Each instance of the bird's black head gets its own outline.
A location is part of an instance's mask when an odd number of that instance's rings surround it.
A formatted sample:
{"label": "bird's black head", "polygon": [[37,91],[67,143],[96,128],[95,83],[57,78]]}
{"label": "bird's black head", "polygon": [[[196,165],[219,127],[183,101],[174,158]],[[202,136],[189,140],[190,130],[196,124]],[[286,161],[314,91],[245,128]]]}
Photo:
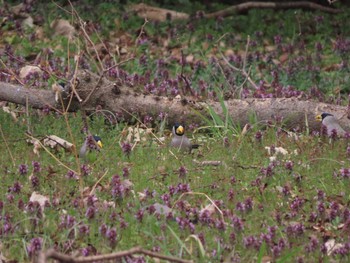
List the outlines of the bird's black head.
{"label": "bird's black head", "polygon": [[174,130],[176,135],[181,136],[185,135],[184,134],[184,126],[180,124],[176,123],[174,126]]}
{"label": "bird's black head", "polygon": [[94,135],[93,138],[94,138],[96,142],[101,141],[101,137],[96,135]]}
{"label": "bird's black head", "polygon": [[324,112],[324,113],[321,114],[322,120],[324,119],[328,116],[334,116],[332,114]]}
{"label": "bird's black head", "polygon": [[316,121],[322,122],[325,118],[329,116],[334,116],[332,114],[324,112],[325,113],[320,114],[316,116]]}
{"label": "bird's black head", "polygon": [[99,147],[102,148],[103,146],[102,141],[100,136],[94,135],[93,137]]}

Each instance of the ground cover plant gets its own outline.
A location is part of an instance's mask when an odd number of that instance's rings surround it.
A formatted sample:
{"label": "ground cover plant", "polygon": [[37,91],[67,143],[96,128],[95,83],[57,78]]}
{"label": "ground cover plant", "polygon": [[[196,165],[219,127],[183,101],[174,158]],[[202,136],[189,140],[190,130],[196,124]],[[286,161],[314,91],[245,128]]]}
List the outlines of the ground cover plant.
{"label": "ground cover plant", "polygon": [[[172,123],[168,123],[166,115],[159,113],[157,120],[147,116],[135,116],[132,126],[118,118],[117,112],[107,116],[101,108],[87,112],[88,131],[100,136],[104,145],[94,161],[86,162],[76,156],[85,138],[84,112],[71,113],[39,110],[3,103],[0,113],[0,162],[2,183],[0,187],[0,255],[3,262],[36,262],[41,252],[53,248],[59,252],[77,257],[88,257],[126,250],[138,246],[158,254],[196,262],[315,262],[348,261],[350,252],[349,165],[349,135],[342,139],[323,137],[322,127],[314,131],[285,130],[281,119],[277,115],[263,123],[250,116],[250,123],[242,127],[229,118],[221,118],[214,112],[202,124],[186,122],[186,134],[201,147],[189,154],[167,147]],[[195,13],[189,21],[171,22],[149,22],[126,10],[120,3],[76,3],[25,3],[16,14],[7,3],[0,10],[2,16],[0,50],[0,80],[9,83],[22,83],[30,87],[49,88],[55,82],[69,79],[77,66],[95,71],[111,67],[107,74],[111,80],[126,82],[143,92],[172,97],[186,95],[202,99],[257,98],[296,97],[346,105],[348,101],[349,75],[349,9],[338,15],[298,10],[277,11],[267,10],[252,10],[246,15],[208,20],[204,20],[200,4],[183,6],[184,11]],[[52,149],[28,142],[34,138],[40,139],[52,134],[71,142],[77,147],[70,152],[60,147]],[[58,34],[52,22],[59,15],[77,27],[72,37]],[[153,262],[152,255],[136,255],[124,256],[124,262]],[[32,72],[21,79],[21,69],[28,64],[39,65],[44,69],[42,73]],[[244,64],[248,70],[255,87],[237,71]],[[21,12],[34,17],[35,26],[25,26]],[[224,67],[218,62],[224,57],[232,67]],[[118,68],[112,65],[125,60]],[[83,28],[78,19],[86,21]]]}

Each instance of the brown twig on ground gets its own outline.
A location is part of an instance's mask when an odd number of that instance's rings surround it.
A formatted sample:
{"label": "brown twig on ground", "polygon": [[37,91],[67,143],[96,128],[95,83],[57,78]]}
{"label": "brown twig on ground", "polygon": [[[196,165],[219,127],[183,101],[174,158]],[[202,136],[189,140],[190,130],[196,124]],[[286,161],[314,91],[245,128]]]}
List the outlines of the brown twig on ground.
{"label": "brown twig on ground", "polygon": [[37,261],[39,263],[46,263],[49,258],[57,260],[61,262],[70,263],[84,262],[85,263],[90,262],[103,261],[115,259],[133,255],[136,254],[142,254],[150,257],[155,258],[166,260],[171,262],[186,263],[192,263],[193,261],[165,255],[147,250],[140,247],[135,247],[128,250],[108,254],[100,255],[85,257],[76,257],[64,254],[58,252],[53,249],[50,249],[45,252],[41,252]]}
{"label": "brown twig on ground", "polygon": [[251,9],[259,9],[263,8],[268,9],[268,8],[273,9],[282,9],[305,8],[318,10],[329,13],[337,14],[342,12],[342,10],[331,8],[307,1],[302,1],[300,2],[248,2],[235,5],[219,11],[213,13],[205,14],[205,18],[209,18],[224,17],[231,16],[238,13],[243,13]]}
{"label": "brown twig on ground", "polygon": [[221,161],[208,161],[210,160],[204,161],[199,161],[194,159],[193,162],[194,163],[200,166],[219,166],[223,164],[223,162]]}

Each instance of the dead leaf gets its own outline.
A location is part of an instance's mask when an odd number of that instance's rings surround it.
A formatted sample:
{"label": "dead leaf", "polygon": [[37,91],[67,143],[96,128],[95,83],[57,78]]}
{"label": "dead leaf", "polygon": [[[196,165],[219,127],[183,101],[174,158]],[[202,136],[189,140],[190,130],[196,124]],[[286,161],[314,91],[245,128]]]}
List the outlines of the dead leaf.
{"label": "dead leaf", "polygon": [[38,151],[42,148],[40,143],[39,140],[35,140],[33,144],[34,144],[33,153],[37,155],[38,156],[40,156],[40,151]]}
{"label": "dead leaf", "polygon": [[200,210],[199,214],[201,214],[206,211],[210,212],[209,213],[209,216],[213,215],[215,213],[216,209],[216,207],[212,204],[208,204],[208,205],[201,210]]}
{"label": "dead leaf", "polygon": [[34,26],[34,21],[32,17],[30,16],[27,17],[27,18],[22,21],[22,27],[26,28],[24,27],[33,28]]}
{"label": "dead leaf", "polygon": [[15,112],[10,110],[10,107],[6,106],[4,106],[2,107],[4,112],[9,113],[15,122],[19,121],[18,120],[17,116]]}
{"label": "dead leaf", "polygon": [[192,64],[194,61],[194,56],[191,54],[185,57],[187,58],[185,59],[187,63]]}
{"label": "dead leaf", "polygon": [[69,37],[67,38],[71,39],[74,37],[75,33],[75,28],[70,24],[68,20],[62,19],[57,19],[53,21],[50,26],[53,31],[55,36],[59,35]]}
{"label": "dead leaf", "polygon": [[329,239],[325,244],[325,246],[327,250],[327,255],[329,256],[337,249],[343,247],[343,244],[339,243],[337,243],[336,244],[335,239]]}
{"label": "dead leaf", "polygon": [[57,136],[53,135],[48,135],[50,136],[46,136],[46,137],[44,140],[44,146],[45,146],[49,147],[53,149],[57,149],[60,147],[61,147],[68,151],[72,152],[74,148],[73,149],[74,145],[73,144]]}
{"label": "dead leaf", "polygon": [[47,202],[50,203],[50,199],[46,196],[39,194],[38,193],[34,191],[31,196],[29,200],[29,201],[34,202],[38,202],[40,205],[42,209],[43,211],[45,207],[45,205]]}
{"label": "dead leaf", "polygon": [[268,263],[273,262],[273,258],[269,256],[263,256],[261,262],[264,263]]}
{"label": "dead leaf", "polygon": [[43,73],[41,69],[39,67],[35,66],[28,65],[21,68],[19,76],[22,79],[24,79],[30,74],[38,73],[40,75]]}
{"label": "dead leaf", "polygon": [[154,210],[155,208],[155,213],[162,215],[167,215],[172,212],[174,211],[170,208],[168,206],[157,203],[155,203],[154,205],[153,203]]}
{"label": "dead leaf", "polygon": [[279,60],[281,63],[282,64],[288,60],[289,56],[289,54],[287,53],[283,53],[279,58]]}
{"label": "dead leaf", "polygon": [[58,102],[61,94],[64,90],[63,87],[56,82],[54,83],[53,83],[51,87],[55,94],[55,101]]}

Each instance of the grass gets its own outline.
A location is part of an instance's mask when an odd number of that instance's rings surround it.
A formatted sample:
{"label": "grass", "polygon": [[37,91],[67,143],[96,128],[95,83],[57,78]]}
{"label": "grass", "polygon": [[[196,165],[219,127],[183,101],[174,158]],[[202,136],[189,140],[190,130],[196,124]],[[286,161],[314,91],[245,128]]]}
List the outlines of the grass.
{"label": "grass", "polygon": [[[11,146],[11,152],[15,159],[14,167],[6,154],[2,155],[3,182],[1,187],[3,207],[2,231],[9,220],[12,227],[8,233],[2,232],[2,244],[5,256],[22,262],[27,260],[26,247],[34,237],[43,238],[42,246],[47,248],[56,244],[61,252],[69,253],[89,247],[103,253],[126,249],[137,245],[166,254],[187,258],[215,261],[229,257],[239,258],[243,261],[259,260],[268,255],[284,262],[294,260],[297,254],[304,258],[327,257],[319,251],[325,235],[335,237],[340,243],[346,240],[343,212],[349,199],[348,189],[349,181],[338,174],[347,161],[346,141],[340,140],[331,143],[319,137],[303,136],[296,140],[283,133],[277,136],[277,128],[273,127],[263,131],[262,142],[256,141],[254,130],[249,130],[240,141],[234,136],[229,137],[230,146],[224,148],[219,139],[205,143],[199,152],[189,155],[175,152],[176,160],[167,147],[157,147],[156,143],[137,146],[129,157],[125,156],[117,142],[122,139],[121,130],[105,127],[96,119],[91,122],[91,127],[97,128],[105,146],[94,164],[89,164],[90,174],[83,177],[84,199],[98,181],[95,194],[98,200],[92,205],[79,205],[73,208],[72,203],[80,200],[79,181],[66,178],[67,169],[61,166],[46,151],[40,151],[40,158],[32,153],[32,146],[27,144],[24,137],[25,124],[19,122],[15,124],[9,114],[1,113],[5,139]],[[40,121],[31,114],[31,123],[37,121],[36,134],[54,134],[66,138],[67,134],[61,117],[51,114]],[[116,198],[111,195],[111,178],[118,173],[121,177],[124,167],[130,169],[128,179],[133,183],[132,190]],[[297,150],[298,154],[278,155],[271,172],[264,174],[261,170],[271,165],[265,146],[281,146],[291,153]],[[30,209],[29,197],[34,190],[48,197],[51,203],[44,211]],[[165,215],[149,214],[149,207],[157,203],[167,203],[173,210],[173,219],[166,219]],[[117,239],[113,245],[98,230],[104,224],[117,230]],[[69,167],[75,167],[73,154],[50,150],[59,160]],[[79,129],[80,116],[70,116],[69,120],[77,142],[81,143]],[[193,163],[192,158],[200,160],[219,160],[224,163],[219,167],[203,166]],[[260,235],[268,232],[268,227],[276,227],[273,239],[259,244]],[[213,199],[220,210],[214,210],[206,220],[202,210],[211,203]],[[313,252],[304,252],[311,236],[316,236],[319,243]],[[278,255],[274,255],[272,250],[280,238],[287,243]],[[340,206],[333,221],[328,218],[333,202]],[[76,218],[71,226],[63,227],[62,218],[67,215]],[[302,223],[305,228],[302,234],[289,229],[296,222]],[[186,184],[193,192],[202,193],[182,196],[183,190],[180,184]],[[22,164],[28,164],[28,174],[20,175],[17,168]],[[33,174],[32,161],[40,161],[41,171]],[[32,174],[37,175],[41,183],[33,187],[29,178]],[[187,176],[180,179],[178,169],[186,166]],[[95,215],[89,219],[86,211],[90,206],[95,208]],[[309,222],[308,218],[313,211],[317,214],[317,220]],[[15,181],[22,186],[19,192],[13,190]],[[89,226],[89,233],[82,234],[81,226]],[[113,208],[105,208],[104,201],[113,203]],[[120,226],[121,219],[128,223],[126,229]],[[287,160],[294,164],[292,169],[286,167]],[[325,198],[317,197],[320,190],[325,193]],[[325,212],[320,212],[320,202],[325,206]],[[236,219],[244,225],[239,231],[240,223],[233,223]],[[323,227],[328,231],[324,232],[317,229]],[[248,199],[252,202],[252,206],[246,204]],[[2,153],[6,151],[2,144]],[[253,241],[247,241],[251,235]]]}
{"label": "grass", "polygon": [[[245,15],[206,21],[199,19],[177,22],[149,23],[108,3],[94,5],[94,10],[88,9],[89,5],[76,7],[82,18],[94,13],[100,14],[99,19],[88,24],[86,28],[95,44],[99,43],[96,31],[102,39],[116,45],[113,32],[126,37],[117,44],[128,49],[127,56],[137,57],[118,68],[121,72],[109,71],[109,78],[132,83],[135,89],[165,96],[187,95],[184,77],[190,84],[191,94],[200,100],[215,99],[221,102],[221,110],[226,114],[223,120],[212,108],[208,108],[211,118],[204,120],[205,126],[187,122],[187,135],[202,146],[188,155],[168,147],[171,123],[163,116],[161,121],[155,118],[146,123],[154,128],[154,135],[142,135],[140,142],[128,141],[128,128],[140,127],[148,116],[135,116],[133,126],[118,120],[117,124],[107,121],[97,110],[88,119],[90,132],[101,137],[104,145],[93,164],[77,160],[75,154],[61,149],[40,149],[40,155],[35,154],[26,134],[29,125],[33,136],[40,139],[53,134],[75,143],[78,151],[84,140],[82,117],[80,112],[66,116],[29,109],[29,118],[21,106],[9,105],[18,120],[1,110],[0,164],[2,181],[0,188],[0,244],[2,255],[15,262],[34,261],[39,251],[53,247],[62,253],[86,256],[125,250],[138,246],[163,254],[201,262],[263,262],[267,259],[277,262],[349,260],[350,247],[348,235],[350,222],[349,202],[348,139],[330,140],[307,130],[290,137],[283,129],[283,121],[272,120],[268,123],[256,123],[256,115],[249,116],[249,126],[241,127],[230,118],[224,100],[227,94],[232,93],[234,98],[286,97],[303,95],[308,98],[330,101],[345,105],[347,101],[349,41],[344,38],[347,34],[345,15],[333,16],[326,14],[297,11],[274,12],[266,10],[254,10]],[[25,80],[28,86],[43,87],[59,78],[67,79],[75,66],[73,57],[77,50],[85,50],[83,38],[70,42],[64,37],[53,35],[48,24],[54,15],[72,19],[67,13],[52,4],[45,5],[44,10],[39,3],[33,13],[44,18],[43,31],[50,39],[32,36],[35,31],[17,28],[14,17],[5,22],[6,36],[1,41],[5,51],[0,56],[5,68],[1,68],[1,81],[14,82],[8,75],[17,74],[25,62],[32,63],[31,55],[37,55],[38,49],[47,46],[54,50],[43,57],[49,76],[31,76]],[[223,55],[236,68],[248,70],[257,87],[252,87],[242,74],[221,61]],[[34,191],[48,198],[49,202],[45,208],[29,200]],[[87,55],[80,67],[95,69],[97,61]],[[103,59],[106,67],[126,58],[114,55]],[[266,147],[276,151],[281,147],[289,152],[285,155],[279,153],[271,160]],[[222,161],[220,166],[200,165],[203,161]],[[171,214],[153,212],[162,206],[172,210]],[[327,246],[333,239],[338,246],[332,253]],[[69,169],[77,172],[78,179],[69,177]],[[185,0],[181,8],[187,10],[192,7]],[[167,138],[162,145],[154,136]],[[144,256],[143,261],[153,262],[150,257]],[[126,146],[131,146],[133,150],[128,155]],[[184,62],[180,49],[189,61]],[[144,36],[139,33],[144,24]],[[164,40],[170,41],[168,46],[162,44]]]}

